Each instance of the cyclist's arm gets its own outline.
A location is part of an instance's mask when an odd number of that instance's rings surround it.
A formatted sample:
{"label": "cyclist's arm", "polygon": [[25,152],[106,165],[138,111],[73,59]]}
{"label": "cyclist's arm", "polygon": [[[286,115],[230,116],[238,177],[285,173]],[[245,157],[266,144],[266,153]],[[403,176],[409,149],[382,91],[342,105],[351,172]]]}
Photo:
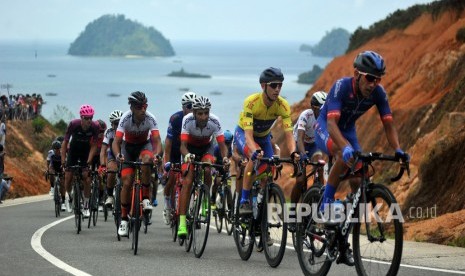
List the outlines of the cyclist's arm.
{"label": "cyclist's arm", "polygon": [[337,151],[342,149],[346,146],[351,146],[349,142],[344,138],[338,126],[338,122],[339,118],[328,117],[327,120],[327,126],[329,134],[336,148],[333,148],[333,154]]}
{"label": "cyclist's arm", "polygon": [[301,129],[298,129],[297,134],[297,149],[299,153],[303,153],[305,152],[305,148],[304,141],[305,131]]}
{"label": "cyclist's arm", "polygon": [[227,157],[228,155],[228,149],[224,141],[224,140],[220,142],[218,142],[218,143],[220,150],[222,158]]}
{"label": "cyclist's arm", "polygon": [[255,141],[253,137],[253,129],[246,129],[245,131],[244,129],[246,144],[249,150],[249,156],[245,156],[250,159],[252,155],[252,153],[256,151],[257,149]]}
{"label": "cyclist's arm", "polygon": [[100,164],[102,165],[106,165],[106,154],[108,146],[107,144],[102,144],[102,146],[100,152]]}
{"label": "cyclist's arm", "polygon": [[392,119],[392,116],[390,120],[384,120],[382,121],[387,139],[392,148],[395,150],[400,148],[400,146],[398,138],[398,134]]}
{"label": "cyclist's arm", "polygon": [[187,148],[187,141],[185,141],[181,140],[181,144],[180,149],[182,155],[185,156],[189,153],[188,149]]}
{"label": "cyclist's arm", "polygon": [[154,155],[161,155],[162,153],[162,145],[160,136],[158,132],[159,131],[152,131],[151,139],[150,140],[152,144],[152,147]]}
{"label": "cyclist's arm", "polygon": [[286,142],[289,152],[290,153],[291,153],[295,152],[296,148],[295,142],[292,130],[289,130],[285,132],[285,138]]}
{"label": "cyclist's arm", "polygon": [[237,164],[239,164],[239,163],[242,158],[242,157],[238,152],[236,148],[237,147],[234,147],[232,152],[232,156],[231,157],[233,161]]}
{"label": "cyclist's arm", "polygon": [[119,156],[121,154],[121,150],[122,136],[120,136],[116,135],[113,141],[112,146],[113,153],[115,154],[115,157]]}
{"label": "cyclist's arm", "polygon": [[61,154],[61,163],[64,164],[65,164],[66,157],[66,153],[68,146],[69,141],[65,140],[63,142],[60,150]]}
{"label": "cyclist's arm", "polygon": [[91,141],[91,147],[89,152],[88,161],[87,159],[87,164],[92,164],[92,161],[94,157],[97,152],[97,144],[94,140],[92,143]]}
{"label": "cyclist's arm", "polygon": [[163,157],[164,157],[163,163],[165,164],[170,161],[171,151],[172,144],[172,140],[170,138],[166,137],[165,141],[165,145]]}

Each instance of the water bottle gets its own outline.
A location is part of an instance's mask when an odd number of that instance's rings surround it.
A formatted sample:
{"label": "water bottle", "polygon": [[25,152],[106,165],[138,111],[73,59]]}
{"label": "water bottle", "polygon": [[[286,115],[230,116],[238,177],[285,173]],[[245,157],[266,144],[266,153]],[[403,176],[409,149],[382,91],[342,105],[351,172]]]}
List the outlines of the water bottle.
{"label": "water bottle", "polygon": [[257,219],[258,211],[257,200],[257,196],[254,195],[252,198],[253,215],[254,219]]}
{"label": "water bottle", "polygon": [[260,189],[260,190],[257,196],[257,204],[258,204],[262,203],[264,191],[264,189]]}

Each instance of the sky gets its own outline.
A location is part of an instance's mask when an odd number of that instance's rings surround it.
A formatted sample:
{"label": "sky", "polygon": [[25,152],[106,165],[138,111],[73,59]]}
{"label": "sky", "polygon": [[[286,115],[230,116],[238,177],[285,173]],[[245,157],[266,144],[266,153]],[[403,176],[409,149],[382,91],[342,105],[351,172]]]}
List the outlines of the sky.
{"label": "sky", "polygon": [[152,26],[170,40],[237,40],[282,41],[317,42],[330,30],[341,27],[352,33],[360,26],[366,28],[398,9],[405,9],[416,4],[430,3],[432,0],[379,0],[375,1],[365,0],[238,0],[232,1],[216,0],[80,0],[0,0],[0,41],[22,40],[43,41],[61,41],[72,42],[85,28],[87,24],[105,14],[121,14],[146,26]]}

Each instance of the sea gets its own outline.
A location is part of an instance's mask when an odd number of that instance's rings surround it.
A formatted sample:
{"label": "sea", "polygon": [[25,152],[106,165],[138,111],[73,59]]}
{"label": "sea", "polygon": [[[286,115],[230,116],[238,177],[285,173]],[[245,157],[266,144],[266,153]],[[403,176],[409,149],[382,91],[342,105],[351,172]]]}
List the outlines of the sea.
{"label": "sea", "polygon": [[[166,135],[169,118],[172,114],[181,109],[181,96],[187,91],[193,91],[200,95],[208,97],[212,103],[212,112],[218,116],[224,129],[235,129],[244,100],[250,94],[260,91],[259,76],[264,69],[271,66],[282,68],[285,78],[281,94],[292,104],[303,99],[311,85],[297,83],[298,75],[312,69],[315,64],[323,68],[330,62],[331,58],[314,57],[308,52],[299,52],[300,42],[280,41],[184,41],[171,41],[176,54],[172,57],[81,57],[66,55],[70,42],[0,42],[0,94],[41,94],[45,101],[42,111],[43,116],[54,123],[62,118],[66,121],[78,117],[79,107],[83,104],[91,104],[96,110],[95,119],[102,119],[108,122],[108,114],[115,109],[128,110],[127,98],[130,93],[137,90],[145,92],[148,98],[148,109],[157,119],[162,137]],[[212,78],[189,78],[167,77],[170,72],[182,69],[190,73],[210,75]]]}

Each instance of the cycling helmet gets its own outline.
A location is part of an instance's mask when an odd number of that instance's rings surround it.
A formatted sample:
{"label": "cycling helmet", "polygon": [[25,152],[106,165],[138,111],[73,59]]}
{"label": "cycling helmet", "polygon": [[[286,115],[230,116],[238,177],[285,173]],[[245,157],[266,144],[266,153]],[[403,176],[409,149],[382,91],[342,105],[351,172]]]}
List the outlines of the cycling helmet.
{"label": "cycling helmet", "polygon": [[233,139],[233,134],[228,130],[227,129],[224,133],[225,142],[227,143],[231,143]]}
{"label": "cycling helmet", "polygon": [[64,140],[64,136],[58,136],[55,140],[60,142],[61,144]]}
{"label": "cycling helmet", "polygon": [[52,142],[52,149],[60,149],[61,147],[61,142],[56,140]]}
{"label": "cycling helmet", "polygon": [[311,100],[311,105],[314,106],[320,107],[321,106],[325,103],[327,95],[327,93],[323,91],[318,91],[313,94]]}
{"label": "cycling helmet", "polygon": [[193,92],[188,92],[186,93],[182,96],[182,97],[181,101],[182,105],[187,105],[185,104],[193,103],[196,96],[197,95]]}
{"label": "cycling helmet", "polygon": [[99,128],[99,132],[103,132],[107,129],[107,125],[106,124],[103,120],[99,119],[97,120],[97,124]]}
{"label": "cycling helmet", "polygon": [[211,108],[211,104],[209,99],[206,97],[203,96],[199,96],[194,99],[193,108],[194,110],[205,109],[209,109]]}
{"label": "cycling helmet", "polygon": [[355,59],[353,64],[356,69],[361,72],[370,74],[375,76],[380,77],[385,74],[385,65],[384,60],[381,55],[375,52],[371,51],[365,51],[360,53],[359,53]]}
{"label": "cycling helmet", "polygon": [[85,104],[80,107],[80,116],[93,116],[94,114],[94,108],[90,105]]}
{"label": "cycling helmet", "polygon": [[109,118],[110,123],[112,123],[116,121],[120,120],[121,116],[122,118],[123,112],[119,110],[115,110],[110,113]]}
{"label": "cycling helmet", "polygon": [[261,73],[259,80],[260,83],[268,83],[274,81],[278,81],[282,82],[284,79],[284,77],[280,69],[278,68],[270,67],[266,69]]}
{"label": "cycling helmet", "polygon": [[128,98],[128,104],[133,105],[133,104],[138,105],[146,104],[147,103],[147,99],[145,93],[138,91],[134,91],[136,92],[132,92]]}

